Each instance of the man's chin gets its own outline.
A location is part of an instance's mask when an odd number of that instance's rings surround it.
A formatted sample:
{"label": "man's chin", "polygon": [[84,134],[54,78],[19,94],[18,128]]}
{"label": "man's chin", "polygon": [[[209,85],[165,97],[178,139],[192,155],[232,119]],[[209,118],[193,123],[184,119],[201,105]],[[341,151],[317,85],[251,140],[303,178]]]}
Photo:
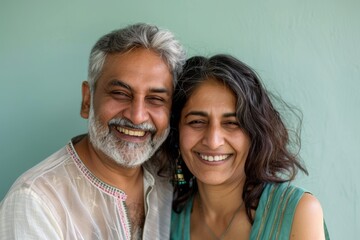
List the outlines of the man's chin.
{"label": "man's chin", "polygon": [[138,164],[128,164],[120,163],[114,160],[114,161],[118,166],[123,168],[134,169],[138,168],[142,166],[142,164],[146,162],[147,161],[143,161],[142,163]]}
{"label": "man's chin", "polygon": [[134,152],[139,151],[141,150],[133,149],[129,149],[126,151],[124,151],[113,154],[110,153],[105,151],[105,155],[120,167],[129,168],[137,168],[150,159],[150,158],[153,154],[153,150],[149,153],[142,153],[139,157],[139,153],[137,154],[126,154],[129,153],[136,153]]}

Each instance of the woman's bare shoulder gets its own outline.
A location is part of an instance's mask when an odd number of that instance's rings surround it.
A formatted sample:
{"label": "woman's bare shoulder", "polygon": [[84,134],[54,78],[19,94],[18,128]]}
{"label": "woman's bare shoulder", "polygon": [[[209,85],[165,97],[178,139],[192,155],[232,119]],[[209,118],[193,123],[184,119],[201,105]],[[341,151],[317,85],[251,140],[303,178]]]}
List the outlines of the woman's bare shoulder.
{"label": "woman's bare shoulder", "polygon": [[325,239],[324,227],[323,212],[322,207],[318,199],[314,196],[309,193],[304,193],[299,202],[296,209],[293,224],[292,223],[291,238],[292,240],[301,239],[312,239],[316,240]]}

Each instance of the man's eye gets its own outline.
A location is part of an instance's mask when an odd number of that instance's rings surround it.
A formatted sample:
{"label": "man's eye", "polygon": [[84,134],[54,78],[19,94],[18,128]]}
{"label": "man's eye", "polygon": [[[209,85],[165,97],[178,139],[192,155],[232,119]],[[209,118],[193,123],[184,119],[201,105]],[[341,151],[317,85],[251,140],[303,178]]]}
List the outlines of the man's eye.
{"label": "man's eye", "polygon": [[155,105],[164,105],[165,101],[166,100],[161,97],[157,97],[155,96],[153,97],[148,97],[147,100],[150,104]]}
{"label": "man's eye", "polygon": [[238,128],[239,127],[239,123],[236,121],[227,121],[229,122],[225,122],[224,125],[231,128]]}
{"label": "man's eye", "polygon": [[111,91],[111,94],[116,97],[119,98],[119,97],[122,98],[131,98],[131,96],[130,96],[126,93],[122,91]]}

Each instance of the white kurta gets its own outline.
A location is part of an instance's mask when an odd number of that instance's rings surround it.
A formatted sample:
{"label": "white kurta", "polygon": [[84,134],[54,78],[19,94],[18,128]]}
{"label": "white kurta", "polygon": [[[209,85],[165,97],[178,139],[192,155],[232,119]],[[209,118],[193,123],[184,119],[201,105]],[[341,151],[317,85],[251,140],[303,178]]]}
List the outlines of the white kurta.
{"label": "white kurta", "polygon": [[[69,144],[25,173],[16,181],[0,204],[0,239],[34,239],[38,240],[43,239],[49,240],[64,239],[104,240],[109,239],[130,239],[130,224],[125,203],[127,195],[121,190],[102,182],[89,171],[79,158],[71,142]],[[151,169],[149,164],[144,164],[144,193],[146,217],[143,232],[143,239],[169,239],[172,195],[172,188],[169,180],[160,178]]]}

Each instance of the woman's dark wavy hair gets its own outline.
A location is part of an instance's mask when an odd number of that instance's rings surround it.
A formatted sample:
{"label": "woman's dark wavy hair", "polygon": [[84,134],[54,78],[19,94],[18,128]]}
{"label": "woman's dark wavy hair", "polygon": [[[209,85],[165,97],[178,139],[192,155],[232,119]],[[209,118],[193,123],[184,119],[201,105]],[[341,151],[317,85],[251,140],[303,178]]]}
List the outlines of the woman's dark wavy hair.
{"label": "woman's dark wavy hair", "polygon": [[[171,122],[171,132],[168,144],[171,148],[173,160],[178,156],[178,127],[182,110],[186,102],[197,87],[203,82],[210,78],[223,82],[234,92],[237,98],[236,109],[236,114],[241,128],[247,133],[251,140],[250,150],[245,165],[246,180],[243,189],[242,197],[245,203],[246,210],[250,223],[254,221],[251,211],[257,208],[265,183],[280,183],[290,181],[294,179],[299,169],[307,175],[307,170],[302,164],[298,155],[300,148],[300,131],[292,131],[287,129],[283,120],[270,99],[270,93],[267,92],[256,73],[244,63],[229,55],[221,54],[208,58],[197,56],[193,57],[187,60],[174,93]],[[193,184],[175,185],[173,208],[177,213],[181,211],[189,197],[197,191],[197,185],[195,180]],[[187,184],[192,182],[193,176],[186,166],[181,164]],[[301,125],[301,116],[292,108],[278,98],[283,105],[295,115]],[[290,137],[290,133],[294,133],[295,137]]]}

